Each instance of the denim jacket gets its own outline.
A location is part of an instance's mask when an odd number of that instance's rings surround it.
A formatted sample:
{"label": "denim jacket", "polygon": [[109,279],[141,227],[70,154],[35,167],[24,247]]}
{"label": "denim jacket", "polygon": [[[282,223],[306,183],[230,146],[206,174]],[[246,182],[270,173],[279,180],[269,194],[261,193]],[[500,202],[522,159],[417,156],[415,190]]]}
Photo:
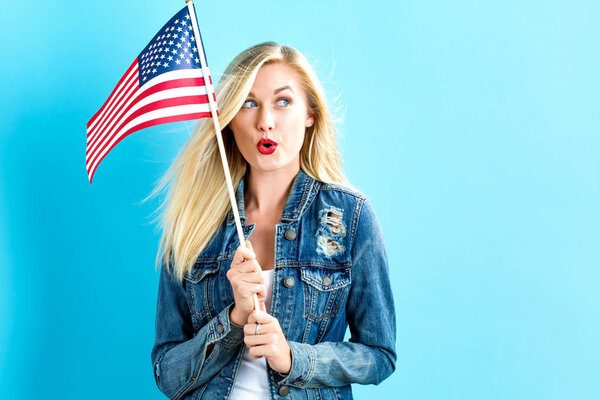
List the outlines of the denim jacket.
{"label": "denim jacket", "polygon": [[[275,264],[270,314],[277,318],[291,348],[292,364],[289,374],[282,375],[267,366],[270,399],[310,400],[352,399],[351,383],[378,384],[394,371],[396,358],[395,345],[396,330],[395,313],[383,233],[372,206],[363,194],[338,185],[325,184],[315,180],[300,169],[294,180],[282,215],[275,232]],[[156,318],[155,341],[151,356],[157,386],[168,397],[174,399],[228,399],[244,352],[243,329],[230,322],[229,313],[234,303],[233,292],[226,275],[239,242],[231,209],[182,283],[163,267],[160,273]],[[245,238],[251,237],[255,224],[245,225],[244,200],[244,179],[240,179],[236,196]],[[347,327],[351,330],[349,341],[343,341]],[[215,346],[206,358],[208,345]]]}

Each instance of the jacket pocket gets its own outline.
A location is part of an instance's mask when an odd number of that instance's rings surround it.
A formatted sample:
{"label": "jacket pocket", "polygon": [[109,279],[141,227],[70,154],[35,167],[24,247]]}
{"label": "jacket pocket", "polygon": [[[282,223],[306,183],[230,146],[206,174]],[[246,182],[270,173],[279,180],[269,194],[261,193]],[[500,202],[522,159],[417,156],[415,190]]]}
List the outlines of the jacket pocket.
{"label": "jacket pocket", "polygon": [[302,267],[300,273],[303,284],[305,316],[309,319],[316,321],[328,318],[337,314],[341,305],[346,298],[351,282],[350,268],[346,268],[334,269],[311,266],[309,267]]}
{"label": "jacket pocket", "polygon": [[192,315],[192,322],[196,332],[212,318],[215,314],[214,305],[216,281],[221,264],[217,261],[211,262],[197,262],[193,269],[188,273],[184,277],[190,310]]}

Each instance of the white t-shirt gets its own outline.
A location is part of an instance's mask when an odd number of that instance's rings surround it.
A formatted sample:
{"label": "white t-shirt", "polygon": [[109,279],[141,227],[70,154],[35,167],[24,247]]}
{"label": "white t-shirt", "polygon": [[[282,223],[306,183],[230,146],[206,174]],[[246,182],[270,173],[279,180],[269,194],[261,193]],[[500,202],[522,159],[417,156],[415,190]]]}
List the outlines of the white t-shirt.
{"label": "white t-shirt", "polygon": [[[244,344],[245,350],[234,383],[232,393],[230,399],[235,400],[270,400],[268,381],[266,358],[252,359],[249,355],[249,349]],[[261,271],[265,280],[267,296],[264,300],[267,312],[270,308],[273,283],[273,270]]]}

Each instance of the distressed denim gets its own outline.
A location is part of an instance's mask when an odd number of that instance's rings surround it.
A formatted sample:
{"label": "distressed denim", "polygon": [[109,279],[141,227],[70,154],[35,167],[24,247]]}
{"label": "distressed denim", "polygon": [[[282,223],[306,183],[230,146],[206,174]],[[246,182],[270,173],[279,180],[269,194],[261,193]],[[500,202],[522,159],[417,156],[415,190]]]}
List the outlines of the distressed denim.
{"label": "distressed denim", "polygon": [[[363,194],[338,185],[320,183],[300,169],[294,181],[279,224],[275,228],[275,265],[272,297],[269,313],[278,319],[292,352],[292,367],[288,375],[281,375],[267,366],[271,399],[314,400],[352,399],[351,383],[378,384],[394,371],[396,358],[395,345],[396,330],[395,315],[384,236],[372,206]],[[151,356],[157,387],[168,397],[174,399],[228,399],[244,352],[243,330],[229,321],[229,312],[234,303],[233,292],[226,275],[239,243],[232,212],[230,211],[182,283],[161,267],[157,305],[155,341]],[[251,237],[255,224],[246,225],[244,209],[244,178],[237,186],[236,198],[246,240]],[[350,341],[343,341],[347,327],[350,331]],[[206,358],[207,349],[211,344],[213,349]]]}

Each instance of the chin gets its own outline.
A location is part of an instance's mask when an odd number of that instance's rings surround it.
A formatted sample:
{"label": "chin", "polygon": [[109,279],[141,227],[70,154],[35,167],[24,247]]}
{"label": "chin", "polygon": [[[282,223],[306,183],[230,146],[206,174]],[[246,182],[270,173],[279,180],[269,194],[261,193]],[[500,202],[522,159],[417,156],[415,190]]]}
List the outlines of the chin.
{"label": "chin", "polygon": [[264,159],[262,160],[256,160],[253,162],[249,162],[250,168],[257,171],[261,171],[270,172],[275,171],[283,169],[287,169],[291,168],[291,161],[285,162],[280,161],[282,160],[272,159]]}

